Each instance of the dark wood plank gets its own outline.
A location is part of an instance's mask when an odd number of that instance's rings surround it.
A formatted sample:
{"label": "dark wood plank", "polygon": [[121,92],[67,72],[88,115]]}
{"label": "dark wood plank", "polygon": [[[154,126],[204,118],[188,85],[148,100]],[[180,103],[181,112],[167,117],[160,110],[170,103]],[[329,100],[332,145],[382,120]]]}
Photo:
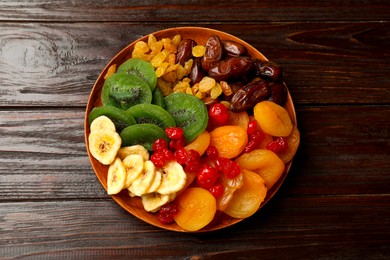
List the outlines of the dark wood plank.
{"label": "dark wood plank", "polygon": [[298,126],[301,130],[301,143],[293,165],[292,176],[296,190],[291,192],[299,194],[322,194],[326,195],[349,194],[389,194],[390,186],[390,131],[390,106],[378,107],[368,106],[366,107],[332,107],[298,108]]}
{"label": "dark wood plank", "polygon": [[[233,25],[215,24],[209,26],[235,35],[252,44],[271,60],[280,63],[284,70],[285,80],[288,84],[294,100],[298,104],[390,104],[390,52],[388,48],[390,44],[390,23],[363,23],[290,23]],[[0,27],[0,71],[1,90],[0,95],[0,106],[79,106],[85,106],[90,91],[99,73],[114,55],[128,44],[142,36],[164,28],[160,25],[121,23],[78,23],[74,24],[2,23]]]}
{"label": "dark wood plank", "polygon": [[83,125],[85,112],[81,109],[64,109],[60,110],[50,109],[36,110],[6,110],[0,111],[0,175],[0,200],[4,201],[26,199],[55,199],[64,198],[107,197],[96,177],[89,162],[84,139]]}
{"label": "dark wood plank", "polygon": [[23,0],[16,3],[4,1],[0,2],[0,20],[17,21],[123,21],[147,22],[151,21],[160,22],[192,22],[203,21],[207,22],[224,21],[244,22],[263,21],[267,22],[316,21],[378,21],[389,20],[388,9],[390,4],[385,0],[344,1],[300,2],[284,0],[276,2],[268,0],[264,1],[227,1],[215,0],[206,2],[185,0],[163,1],[150,0],[129,2],[124,0],[106,1],[51,1],[37,0],[31,1]]}
{"label": "dark wood plank", "polygon": [[[312,195],[389,194],[390,186],[390,132],[390,110],[389,106],[353,107],[298,107],[298,124],[301,134],[301,144],[286,182],[282,187],[282,192],[286,195]],[[0,200],[6,201],[11,200],[63,199],[80,197],[87,198],[106,198],[107,196],[94,174],[89,162],[84,141],[83,131],[84,109],[37,109],[31,110],[19,109],[17,110],[0,110],[0,180]]]}
{"label": "dark wood plank", "polygon": [[[298,257],[305,258],[333,257],[354,259],[361,258],[383,258],[389,255],[390,229],[389,208],[385,206],[390,202],[388,196],[357,196],[320,197],[281,198],[274,204],[268,206],[250,218],[230,228],[207,234],[187,234],[164,231],[142,222],[122,210],[111,200],[74,200],[70,201],[3,203],[0,212],[1,219],[0,254],[3,258],[12,257],[54,258],[59,257],[71,259],[94,257],[102,258],[127,257],[154,259],[169,258],[219,259],[223,257],[235,258],[240,257],[255,259],[264,255],[266,259]],[[367,219],[375,219],[381,221],[368,223]]]}

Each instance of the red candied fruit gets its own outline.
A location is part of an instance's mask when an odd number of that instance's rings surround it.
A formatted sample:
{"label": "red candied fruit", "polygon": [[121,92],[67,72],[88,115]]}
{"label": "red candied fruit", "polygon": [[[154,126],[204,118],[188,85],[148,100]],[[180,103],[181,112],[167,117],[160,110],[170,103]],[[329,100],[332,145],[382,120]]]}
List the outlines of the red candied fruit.
{"label": "red candied fruit", "polygon": [[173,150],[177,150],[184,147],[186,143],[186,140],[183,134],[180,138],[176,139],[171,139],[169,143],[169,148]]}
{"label": "red candied fruit", "polygon": [[[265,136],[265,134],[264,133],[260,131],[255,129],[254,131],[253,129],[253,133],[249,134],[249,141],[243,151],[244,153],[248,153],[257,148],[260,143],[261,143]],[[249,126],[248,124],[248,128],[249,130]],[[252,132],[251,130],[250,132]]]}
{"label": "red candied fruit", "polygon": [[185,171],[190,172],[195,172],[199,169],[201,161],[200,159],[200,155],[196,150],[192,149],[191,149],[187,151],[187,153],[188,157],[186,163]]}
{"label": "red candied fruit", "polygon": [[225,189],[223,185],[218,183],[219,184],[216,184],[210,188],[208,189],[212,195],[216,198],[218,198],[222,196],[224,192],[224,188]]}
{"label": "red candied fruit", "polygon": [[152,146],[152,149],[154,152],[161,151],[166,148],[168,148],[168,143],[165,139],[161,138],[157,139],[156,139]]}
{"label": "red candied fruit", "polygon": [[182,128],[178,127],[169,127],[165,129],[165,132],[170,139],[175,139],[175,140],[179,139],[183,136],[184,132],[184,130]]}
{"label": "red candied fruit", "polygon": [[286,138],[284,137],[275,137],[274,140],[267,144],[266,149],[270,150],[276,153],[280,153],[285,152],[288,150],[288,143]]}
{"label": "red candied fruit", "polygon": [[226,178],[231,179],[239,175],[241,172],[240,165],[239,167],[238,163],[227,158],[221,157],[216,160],[216,164],[218,168],[218,170],[225,174]]}
{"label": "red candied fruit", "polygon": [[200,155],[196,150],[192,149],[188,150],[188,151],[184,148],[180,148],[173,153],[174,157],[178,163],[184,166],[186,172],[196,172],[199,168],[201,162],[200,157]]}
{"label": "red candied fruit", "polygon": [[177,149],[174,153],[174,156],[176,160],[179,164],[183,165],[187,162],[188,156],[187,151],[183,148],[179,148],[181,149]]}
{"label": "red candied fruit", "polygon": [[229,116],[227,108],[222,104],[220,103],[215,103],[217,104],[213,104],[209,109],[209,116],[211,121],[216,125],[223,125],[227,123],[229,119]]}
{"label": "red candied fruit", "polygon": [[255,120],[253,120],[248,123],[247,131],[248,135],[253,135],[257,129],[257,121]]}
{"label": "red candied fruit", "polygon": [[164,157],[167,161],[171,161],[175,159],[174,153],[170,150],[168,148],[164,148],[161,152],[163,153]]}
{"label": "red candied fruit", "polygon": [[206,150],[205,152],[208,158],[212,160],[214,160],[218,159],[219,155],[219,153],[216,147],[210,145]]}
{"label": "red candied fruit", "polygon": [[177,205],[173,203],[169,203],[162,206],[160,210],[158,212],[157,217],[160,222],[164,224],[169,224],[174,222],[174,216],[177,215],[178,211],[178,207]]}
{"label": "red candied fruit", "polygon": [[202,164],[200,167],[199,171],[197,173],[197,182],[199,186],[205,189],[209,189],[213,187],[215,183],[218,179],[220,175],[218,170],[215,168],[207,164]]}
{"label": "red candied fruit", "polygon": [[164,166],[166,159],[163,152],[161,151],[156,151],[158,152],[154,152],[151,156],[150,159],[156,167],[160,168]]}

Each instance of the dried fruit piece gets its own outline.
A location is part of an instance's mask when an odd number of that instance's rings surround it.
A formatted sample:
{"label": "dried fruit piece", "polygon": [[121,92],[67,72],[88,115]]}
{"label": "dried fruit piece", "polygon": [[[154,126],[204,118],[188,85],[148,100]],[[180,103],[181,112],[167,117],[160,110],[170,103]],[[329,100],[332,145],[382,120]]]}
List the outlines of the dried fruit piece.
{"label": "dried fruit piece", "polygon": [[[149,158],[149,153],[147,149],[141,145],[133,145],[131,146],[125,146],[120,148],[117,154],[118,157],[122,160],[123,160],[128,156],[133,154],[137,154],[142,156],[144,161],[148,160]],[[163,140],[166,142],[163,138],[162,140]]]}
{"label": "dried fruit piece", "polygon": [[246,111],[240,112],[233,112],[229,110],[228,112],[229,114],[229,119],[227,123],[229,125],[241,126],[242,127],[246,130],[248,127],[249,121],[249,117],[247,112]]}
{"label": "dried fruit piece", "polygon": [[292,160],[298,148],[300,140],[300,134],[298,129],[295,124],[291,134],[286,138],[287,144],[288,142],[288,147],[287,151],[280,153],[278,153],[278,156],[286,163]]}
{"label": "dried fruit piece", "polygon": [[280,136],[285,137],[290,135],[293,128],[292,122],[286,109],[270,101],[263,101],[256,104],[254,108],[254,114],[255,118],[259,124],[259,125],[263,131],[272,136]]}
{"label": "dried fruit piece", "polygon": [[211,105],[208,111],[209,117],[209,118],[212,122],[214,124],[217,126],[221,126],[227,123],[229,119],[229,114],[227,109],[224,105],[220,103],[216,103],[216,104]]}
{"label": "dried fruit piece", "polygon": [[187,142],[191,142],[193,140],[202,132],[206,129],[208,120],[208,113],[207,109],[205,105],[202,101],[195,97],[191,95],[185,94],[180,92],[176,92],[164,98],[165,102],[166,110],[171,114],[175,121],[177,126],[183,128],[185,137]]}
{"label": "dried fruit piece", "polygon": [[203,155],[206,150],[209,146],[210,142],[210,136],[209,132],[205,130],[201,133],[190,143],[184,147],[187,151],[193,149],[197,151],[200,155],[200,156]]}
{"label": "dried fruit piece", "polygon": [[107,191],[108,195],[113,195],[118,193],[125,187],[126,179],[126,171],[124,166],[122,162],[119,158],[116,158],[113,163],[109,166],[107,178]]}
{"label": "dried fruit piece", "polygon": [[108,79],[107,78],[115,73],[117,65],[116,64],[112,64],[108,69],[104,77],[104,79]]}
{"label": "dried fruit piece", "polygon": [[192,54],[194,57],[198,57],[198,58],[203,56],[205,52],[205,46],[201,45],[197,45],[193,47],[192,50]]}
{"label": "dried fruit piece", "polygon": [[144,159],[142,155],[138,154],[131,154],[125,157],[122,161],[124,168],[125,166],[126,177],[126,181],[124,187],[125,188],[127,188],[131,186],[134,180],[138,178],[141,174],[143,170],[144,166]]}
{"label": "dried fruit piece", "polygon": [[89,144],[89,148],[90,152],[94,158],[98,160],[101,164],[107,165],[111,164],[115,159],[117,153],[121,146],[122,141],[118,133],[116,132],[105,129],[96,130],[91,132],[88,138]]}
{"label": "dried fruit piece", "polygon": [[218,198],[217,199],[217,209],[223,212],[233,197],[235,191],[240,188],[243,184],[243,176],[244,175],[240,174],[233,178],[228,178],[223,174],[222,174],[219,180],[224,187],[224,191],[222,195]]}
{"label": "dried fruit piece", "polygon": [[223,126],[215,128],[210,134],[211,137],[210,144],[211,145],[216,147],[220,155],[221,156],[227,158],[233,158],[237,156],[242,152],[246,145],[248,141],[248,137],[246,131],[243,127],[226,125],[227,126]]}
{"label": "dried fruit piece", "polygon": [[244,169],[256,172],[264,178],[267,188],[270,189],[276,182],[280,178],[284,171],[285,167],[284,163],[274,152],[264,149],[256,149],[248,153],[245,153],[236,159],[236,162],[240,165],[241,169]]}
{"label": "dried fruit piece", "polygon": [[264,181],[262,177],[255,173],[248,170],[243,170],[242,174],[244,179],[242,187],[235,192],[233,197],[226,208],[223,212],[232,217],[237,218],[246,218],[252,215],[259,209],[261,204],[264,200],[267,193],[267,189]]}
{"label": "dried fruit piece", "polygon": [[215,85],[216,83],[215,79],[205,76],[199,83],[199,91],[203,92],[207,92],[211,90]]}
{"label": "dried fruit piece", "polygon": [[176,204],[178,205],[179,211],[174,217],[175,222],[183,229],[189,231],[196,231],[201,229],[212,221],[216,212],[216,199],[209,191],[202,188],[196,187],[188,188],[181,193],[176,199]]}
{"label": "dried fruit piece", "polygon": [[95,118],[89,116],[90,126],[90,132],[94,132],[98,130],[105,130],[109,131],[116,132],[116,128],[115,124],[108,116],[104,115],[101,115]]}

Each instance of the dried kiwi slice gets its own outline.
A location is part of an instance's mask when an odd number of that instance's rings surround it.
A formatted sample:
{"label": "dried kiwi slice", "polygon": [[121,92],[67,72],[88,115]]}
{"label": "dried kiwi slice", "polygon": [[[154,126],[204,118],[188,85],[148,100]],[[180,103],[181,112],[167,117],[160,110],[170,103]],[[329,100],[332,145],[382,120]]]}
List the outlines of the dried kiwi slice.
{"label": "dried kiwi slice", "polygon": [[198,136],[202,132],[206,129],[208,121],[208,112],[206,107],[203,101],[192,95],[187,94],[179,92],[176,92],[169,95],[164,98],[165,104],[165,109],[171,114],[175,121],[177,126],[183,128],[185,137],[187,142],[190,142]]}
{"label": "dried kiwi slice", "polygon": [[131,58],[126,61],[118,67],[117,72],[118,73],[125,73],[138,76],[146,80],[149,86],[152,91],[155,89],[157,82],[157,77],[153,67],[150,62],[137,58]]}
{"label": "dried kiwi slice", "polygon": [[97,107],[93,108],[88,116],[89,123],[91,124],[93,120],[100,116],[104,115],[111,119],[115,125],[117,132],[119,133],[125,128],[131,125],[137,124],[136,123],[136,122],[132,115],[128,112],[118,108],[111,106],[99,106],[101,107]]}
{"label": "dried kiwi slice", "polygon": [[160,89],[156,87],[153,91],[152,94],[152,104],[154,104],[160,106],[160,107],[165,108],[164,96],[163,95]]}
{"label": "dried kiwi slice", "polygon": [[151,103],[152,97],[152,93],[147,82],[141,78],[137,76],[123,73],[115,73],[106,79],[102,89],[101,98],[103,105],[108,106],[113,106],[125,110],[129,108],[134,105],[142,103]]}
{"label": "dried kiwi slice", "polygon": [[152,124],[135,124],[137,125],[132,125],[124,129],[120,134],[122,141],[122,146],[129,146],[138,144],[144,146],[147,150],[152,151],[152,146],[156,139],[161,138],[165,139],[165,140],[169,141],[169,140],[164,130],[156,125]]}
{"label": "dried kiwi slice", "polygon": [[171,115],[164,109],[157,105],[142,103],[144,104],[140,104],[133,106],[126,111],[127,112],[133,117],[138,124],[142,124],[147,123],[155,124],[163,129],[170,127],[176,126],[175,121]]}

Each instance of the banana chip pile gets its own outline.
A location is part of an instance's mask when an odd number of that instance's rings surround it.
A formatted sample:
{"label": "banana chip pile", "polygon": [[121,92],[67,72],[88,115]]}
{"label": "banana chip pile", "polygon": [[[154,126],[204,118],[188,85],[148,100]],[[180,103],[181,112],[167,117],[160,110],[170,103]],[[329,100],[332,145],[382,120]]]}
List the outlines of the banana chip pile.
{"label": "banana chip pile", "polygon": [[185,188],[187,176],[182,167],[178,162],[172,161],[166,164],[162,168],[157,168],[149,159],[149,153],[147,149],[141,145],[136,145],[121,147],[122,141],[112,120],[105,116],[100,116],[93,120],[90,127],[89,144],[90,151],[93,157],[101,163],[105,165],[109,165],[107,180],[107,194],[112,195],[117,194],[123,190],[127,189],[131,197],[137,196],[141,197],[142,203],[146,211],[151,212],[156,212],[164,205],[174,200],[177,192]]}

